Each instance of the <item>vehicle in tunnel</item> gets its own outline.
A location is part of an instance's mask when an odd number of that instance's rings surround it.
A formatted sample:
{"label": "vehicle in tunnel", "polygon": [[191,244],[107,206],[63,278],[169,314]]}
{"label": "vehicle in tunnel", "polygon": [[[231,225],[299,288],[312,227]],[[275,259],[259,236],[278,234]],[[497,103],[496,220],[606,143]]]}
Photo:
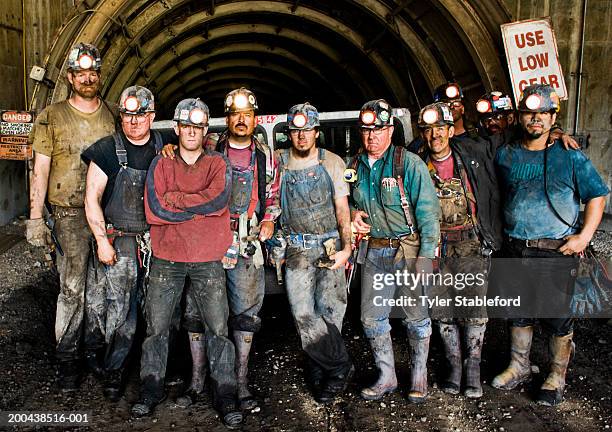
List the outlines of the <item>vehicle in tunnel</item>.
{"label": "vehicle in tunnel", "polygon": [[[358,134],[357,123],[359,111],[336,111],[332,112],[319,112],[320,133],[317,145],[335,153],[346,160],[357,153],[361,142]],[[288,148],[290,147],[290,140],[288,135],[286,114],[257,115],[257,124],[254,134],[259,141],[269,146],[274,150]],[[394,122],[393,144],[406,147],[413,139],[410,111],[406,108],[395,108],[392,110]],[[226,128],[225,117],[212,117],[209,122],[209,133],[222,133]],[[175,123],[171,120],[163,120],[153,122],[153,129],[166,130],[173,128]]]}

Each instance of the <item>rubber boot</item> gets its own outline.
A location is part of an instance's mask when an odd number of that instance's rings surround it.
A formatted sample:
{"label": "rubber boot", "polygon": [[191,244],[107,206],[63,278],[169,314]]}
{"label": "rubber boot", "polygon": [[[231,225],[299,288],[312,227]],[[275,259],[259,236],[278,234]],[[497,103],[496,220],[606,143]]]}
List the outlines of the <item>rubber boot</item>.
{"label": "rubber boot", "polygon": [[441,389],[446,393],[455,395],[459,394],[462,375],[461,352],[460,334],[458,325],[439,322],[438,325],[441,338],[443,342],[448,370],[448,374],[444,382],[441,386]]}
{"label": "rubber boot", "polygon": [[390,333],[386,333],[369,339],[370,345],[374,356],[376,365],[380,372],[378,379],[372,386],[362,389],[361,393],[361,397],[366,400],[379,400],[386,394],[391,393],[396,390],[398,385],[395,370],[394,355]]}
{"label": "rubber boot", "polygon": [[425,401],[427,394],[427,363],[429,348],[430,336],[422,339],[409,339],[409,341],[411,352],[411,381],[410,390],[408,394],[408,400],[413,403],[417,404],[422,403]]}
{"label": "rubber boot", "polygon": [[465,386],[464,395],[469,398],[480,398],[483,393],[480,375],[480,368],[481,358],[484,336],[486,328],[486,324],[466,324],[464,330],[464,334],[466,341],[466,353],[467,357],[464,361],[464,366]]}
{"label": "rubber boot", "polygon": [[511,359],[508,368],[500,374],[494,378],[491,384],[495,388],[507,390],[512,390],[522,383],[529,381],[531,377],[531,369],[529,357],[531,348],[533,333],[533,327],[530,326],[526,327],[511,327]]}
{"label": "rubber boot", "polygon": [[192,372],[190,385],[184,394],[176,400],[177,405],[181,407],[187,407],[196,402],[199,397],[203,392],[205,382],[207,361],[206,354],[205,337],[205,333],[188,332],[192,362]]}
{"label": "rubber boot", "polygon": [[247,376],[248,372],[248,365],[249,355],[253,339],[253,332],[239,331],[233,331],[236,354],[236,369],[238,397],[241,409],[246,410],[252,409],[257,406],[257,402],[248,389],[248,380]]}
{"label": "rubber boot", "polygon": [[64,361],[60,361],[58,369],[59,374],[58,379],[58,386],[62,392],[72,392],[78,390],[80,385],[81,374],[81,370],[80,365],[78,360],[68,360]]}
{"label": "rubber boot", "polygon": [[573,332],[565,336],[552,336],[549,341],[550,363],[550,372],[547,378],[541,388],[538,397],[538,403],[542,405],[553,406],[560,404],[563,399],[563,395],[565,384],[565,379],[567,368],[569,363],[572,350],[572,342]]}

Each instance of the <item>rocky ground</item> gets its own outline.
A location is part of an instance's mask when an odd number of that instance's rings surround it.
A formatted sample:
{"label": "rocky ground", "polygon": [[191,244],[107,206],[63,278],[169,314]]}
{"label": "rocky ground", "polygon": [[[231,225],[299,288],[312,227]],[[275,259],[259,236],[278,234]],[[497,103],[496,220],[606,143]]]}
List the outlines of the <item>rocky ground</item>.
{"label": "rocky ground", "polygon": [[[400,325],[394,325],[394,336],[401,391],[376,402],[365,402],[358,397],[359,388],[373,380],[375,373],[369,349],[361,331],[354,299],[352,294],[344,334],[358,373],[344,396],[328,407],[313,402],[303,381],[303,358],[284,296],[269,296],[264,305],[262,330],[255,343],[250,377],[262,405],[258,411],[247,413],[244,427],[245,431],[401,431],[599,431],[612,429],[612,345],[611,328],[606,320],[580,320],[576,326],[577,353],[569,369],[565,403],[557,408],[546,408],[533,403],[534,393],[544,378],[546,367],[545,341],[542,333],[537,333],[532,356],[537,373],[534,382],[519,391],[503,392],[492,388],[487,384],[506,365],[508,356],[507,332],[503,321],[493,320],[487,329],[482,368],[485,395],[480,401],[446,395],[437,389],[436,383],[442,374],[442,349],[436,336],[432,342],[430,358],[430,397],[424,405],[410,405],[405,398],[409,372],[407,343]],[[67,397],[56,390],[56,375],[53,357],[53,325],[58,287],[55,274],[47,268],[41,251],[21,241],[0,256],[0,411],[84,411],[89,413],[90,427],[72,429],[114,431],[225,430],[206,399],[187,409],[180,409],[174,402],[181,382],[180,375],[189,376],[189,366],[185,352],[179,349],[173,375],[179,375],[168,388],[169,397],[149,419],[130,419],[129,407],[137,399],[138,353],[134,354],[126,395],[119,403],[109,403],[103,398],[101,386],[91,377],[86,378],[77,394]],[[610,234],[598,234],[598,251],[609,258],[612,243]],[[0,227],[0,238],[5,239],[7,234],[24,236],[21,223]],[[47,430],[27,426],[24,430]]]}

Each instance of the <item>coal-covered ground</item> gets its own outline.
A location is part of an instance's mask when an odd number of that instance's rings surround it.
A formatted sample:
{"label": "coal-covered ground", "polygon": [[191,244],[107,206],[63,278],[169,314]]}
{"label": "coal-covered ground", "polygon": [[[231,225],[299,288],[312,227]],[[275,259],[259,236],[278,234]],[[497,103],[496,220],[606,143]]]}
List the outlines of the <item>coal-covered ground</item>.
{"label": "coal-covered ground", "polygon": [[[508,333],[504,321],[492,319],[487,330],[482,365],[484,396],[479,401],[443,394],[436,385],[443,373],[442,347],[435,331],[431,346],[429,365],[429,399],[418,407],[407,402],[406,395],[409,378],[407,339],[399,322],[394,322],[393,338],[401,390],[379,401],[365,402],[358,397],[359,389],[375,379],[375,370],[369,348],[361,330],[356,302],[352,293],[343,333],[357,368],[357,372],[346,393],[331,405],[321,406],[313,400],[304,382],[304,360],[285,296],[267,296],[262,313],[263,326],[255,341],[251,364],[250,378],[261,405],[260,411],[245,413],[244,431],[544,431],[599,431],[612,429],[612,349],[611,327],[607,320],[579,320],[576,325],[575,336],[577,351],[568,371],[565,402],[557,408],[541,407],[534,402],[534,394],[545,377],[547,359],[545,337],[538,330],[532,352],[533,370],[539,370],[532,383],[519,390],[507,392],[494,389],[487,383],[508,364]],[[207,398],[186,409],[180,408],[174,403],[182,382],[188,381],[190,369],[184,334],[171,361],[173,366],[167,389],[170,396],[146,419],[131,419],[129,409],[138,397],[138,352],[133,353],[126,394],[117,404],[104,400],[101,386],[91,375],[85,378],[78,392],[69,396],[57,391],[53,327],[58,286],[56,275],[46,267],[43,251],[28,245],[25,239],[0,255],[0,411],[89,412],[89,427],[72,427],[73,430],[134,431],[160,431],[183,430],[192,431],[225,430]],[[0,228],[0,237],[10,234],[23,236],[23,224],[19,222]],[[604,252],[610,245],[610,234],[597,235]],[[58,430],[58,428],[26,426],[18,430]]]}

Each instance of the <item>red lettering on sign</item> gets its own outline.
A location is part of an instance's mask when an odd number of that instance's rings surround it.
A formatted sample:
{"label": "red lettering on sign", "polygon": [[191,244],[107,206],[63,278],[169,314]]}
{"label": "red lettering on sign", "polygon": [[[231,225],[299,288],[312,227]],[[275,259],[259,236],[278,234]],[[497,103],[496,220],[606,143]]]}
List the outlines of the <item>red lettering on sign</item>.
{"label": "red lettering on sign", "polygon": [[548,67],[548,52],[543,53],[539,53],[534,55],[528,55],[525,60],[525,64],[522,57],[518,59],[519,67],[520,71],[533,70],[537,68]]}
{"label": "red lettering on sign", "polygon": [[268,115],[264,116],[257,116],[257,124],[267,124],[272,123],[276,120],[277,116],[275,115]]}
{"label": "red lettering on sign", "polygon": [[535,32],[529,32],[522,34],[515,34],[515,41],[518,48],[523,48],[526,46],[544,45],[545,43],[543,32],[541,29]]}
{"label": "red lettering on sign", "polygon": [[549,74],[548,76],[533,77],[528,80],[521,80],[519,83],[519,91],[522,92],[527,85],[540,84],[547,84],[555,88],[559,88],[559,79],[557,75],[553,74]]}

